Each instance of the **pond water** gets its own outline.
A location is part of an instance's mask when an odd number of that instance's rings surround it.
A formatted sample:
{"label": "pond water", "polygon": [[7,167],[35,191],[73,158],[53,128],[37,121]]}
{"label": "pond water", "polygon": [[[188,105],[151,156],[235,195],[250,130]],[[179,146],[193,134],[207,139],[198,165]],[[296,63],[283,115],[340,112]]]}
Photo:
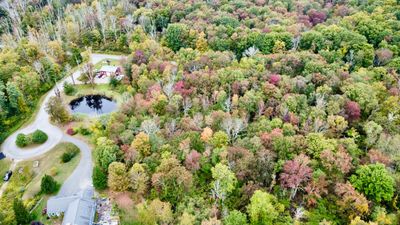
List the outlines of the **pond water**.
{"label": "pond water", "polygon": [[91,115],[95,116],[96,115],[106,114],[115,111],[117,108],[117,103],[110,98],[102,95],[88,95],[72,100],[69,105],[72,112],[73,113],[75,113]]}

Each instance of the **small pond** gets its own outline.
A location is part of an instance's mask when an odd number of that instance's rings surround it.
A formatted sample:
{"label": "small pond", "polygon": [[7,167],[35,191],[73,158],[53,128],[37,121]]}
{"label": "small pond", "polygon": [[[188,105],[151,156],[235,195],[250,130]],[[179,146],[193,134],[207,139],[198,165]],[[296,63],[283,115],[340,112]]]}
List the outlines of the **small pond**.
{"label": "small pond", "polygon": [[102,95],[88,95],[72,100],[69,105],[72,112],[75,113],[92,115],[96,115],[105,114],[115,111],[117,108],[117,103],[110,98]]}

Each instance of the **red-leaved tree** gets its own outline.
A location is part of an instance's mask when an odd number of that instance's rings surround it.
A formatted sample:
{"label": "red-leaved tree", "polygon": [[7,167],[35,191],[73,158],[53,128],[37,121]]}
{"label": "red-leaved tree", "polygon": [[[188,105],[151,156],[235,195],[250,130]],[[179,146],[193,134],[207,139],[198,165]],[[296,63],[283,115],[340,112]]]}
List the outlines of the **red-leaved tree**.
{"label": "red-leaved tree", "polygon": [[356,102],[352,101],[348,101],[345,106],[345,111],[349,121],[354,121],[359,119],[361,114],[361,110],[359,104]]}
{"label": "red-leaved tree", "polygon": [[306,183],[306,182],[310,180],[312,174],[312,170],[308,165],[310,161],[308,157],[309,156],[303,155],[305,154],[300,154],[293,159],[286,162],[285,163],[283,167],[283,171],[280,176],[280,182],[282,187],[284,188],[291,189],[291,194],[290,199],[294,198],[299,188],[303,187]]}
{"label": "red-leaved tree", "polygon": [[323,23],[327,18],[327,16],[325,12],[319,12],[314,9],[311,9],[308,13],[309,19],[310,17],[310,22],[315,26],[316,24]]}
{"label": "red-leaved tree", "polygon": [[193,171],[195,171],[199,169],[200,167],[200,162],[201,154],[196,151],[197,150],[192,150],[186,157],[185,162],[185,166],[188,170]]}

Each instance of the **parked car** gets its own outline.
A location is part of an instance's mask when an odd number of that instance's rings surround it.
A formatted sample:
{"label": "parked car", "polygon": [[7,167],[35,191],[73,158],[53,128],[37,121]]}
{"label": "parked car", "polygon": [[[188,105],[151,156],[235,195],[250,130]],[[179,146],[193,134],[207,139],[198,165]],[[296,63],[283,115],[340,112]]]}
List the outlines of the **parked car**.
{"label": "parked car", "polygon": [[12,171],[10,169],[9,172],[8,170],[4,176],[3,180],[5,181],[9,181],[12,175]]}

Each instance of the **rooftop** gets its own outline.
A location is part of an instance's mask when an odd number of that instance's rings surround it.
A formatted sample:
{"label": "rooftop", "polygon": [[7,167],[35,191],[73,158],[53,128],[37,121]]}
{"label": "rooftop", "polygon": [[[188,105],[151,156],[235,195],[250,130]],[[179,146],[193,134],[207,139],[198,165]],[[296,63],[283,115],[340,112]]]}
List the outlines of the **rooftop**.
{"label": "rooftop", "polygon": [[47,205],[47,214],[50,216],[59,216],[64,212],[64,216],[62,225],[89,225],[93,224],[94,217],[95,213],[96,205],[95,201],[93,199],[93,189],[87,189],[77,194],[69,196],[60,196],[52,197],[48,200]]}

